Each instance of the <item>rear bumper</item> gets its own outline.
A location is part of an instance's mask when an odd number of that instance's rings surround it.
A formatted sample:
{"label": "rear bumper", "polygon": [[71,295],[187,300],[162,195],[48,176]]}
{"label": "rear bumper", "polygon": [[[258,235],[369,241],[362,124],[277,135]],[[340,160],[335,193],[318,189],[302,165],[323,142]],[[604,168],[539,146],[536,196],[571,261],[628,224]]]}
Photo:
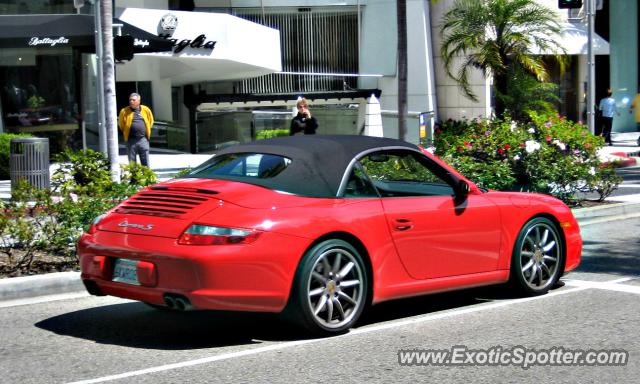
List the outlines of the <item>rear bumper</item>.
{"label": "rear bumper", "polygon": [[[84,234],[77,245],[82,271],[81,276],[90,293],[109,295],[161,305],[165,303],[165,294],[185,296],[194,308],[201,309],[270,312],[280,312],[287,303],[292,282],[299,260],[308,244],[308,240],[271,233],[264,233],[255,243],[247,245],[201,246],[178,245],[175,239],[99,231],[92,235]],[[124,258],[153,264],[155,277],[151,280],[141,281],[144,285],[135,285],[112,281],[114,264],[117,258]]]}

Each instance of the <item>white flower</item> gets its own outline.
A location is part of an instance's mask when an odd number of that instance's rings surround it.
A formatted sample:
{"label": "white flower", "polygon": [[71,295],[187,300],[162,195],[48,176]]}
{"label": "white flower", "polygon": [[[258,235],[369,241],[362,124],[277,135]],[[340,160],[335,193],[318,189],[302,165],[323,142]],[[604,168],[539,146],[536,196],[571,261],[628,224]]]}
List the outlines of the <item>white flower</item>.
{"label": "white flower", "polygon": [[538,141],[531,140],[529,140],[525,142],[525,149],[527,153],[531,153],[535,151],[540,149],[541,147],[540,143],[536,142]]}
{"label": "white flower", "polygon": [[564,151],[565,149],[566,151],[566,145],[560,141],[556,139],[555,141],[554,139],[552,143],[556,145],[560,149]]}
{"label": "white flower", "polygon": [[514,132],[517,127],[517,125],[515,121],[511,121],[510,127],[510,131],[513,132]]}
{"label": "white flower", "polygon": [[515,155],[513,158],[514,161],[517,161],[521,159],[520,155]]}
{"label": "white flower", "polygon": [[69,193],[69,196],[74,203],[78,202],[78,195],[74,193]]}
{"label": "white flower", "polygon": [[589,171],[590,176],[591,175],[595,175],[596,173],[596,171],[594,167],[591,167]]}
{"label": "white flower", "polygon": [[532,127],[528,129],[528,133],[532,134],[535,133],[535,128]]}

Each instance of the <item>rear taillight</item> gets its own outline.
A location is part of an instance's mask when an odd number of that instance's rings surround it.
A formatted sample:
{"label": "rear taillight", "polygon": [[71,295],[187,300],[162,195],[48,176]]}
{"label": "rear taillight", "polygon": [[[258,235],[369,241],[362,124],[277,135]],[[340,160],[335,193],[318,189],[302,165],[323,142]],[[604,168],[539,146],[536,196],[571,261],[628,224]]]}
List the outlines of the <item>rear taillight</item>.
{"label": "rear taillight", "polygon": [[254,242],[260,236],[261,232],[253,230],[221,227],[193,224],[178,238],[178,244],[187,245],[218,245],[241,244],[248,244]]}
{"label": "rear taillight", "polygon": [[94,234],[97,230],[97,226],[102,219],[106,216],[106,214],[102,214],[94,219],[90,227],[87,232],[89,234]]}

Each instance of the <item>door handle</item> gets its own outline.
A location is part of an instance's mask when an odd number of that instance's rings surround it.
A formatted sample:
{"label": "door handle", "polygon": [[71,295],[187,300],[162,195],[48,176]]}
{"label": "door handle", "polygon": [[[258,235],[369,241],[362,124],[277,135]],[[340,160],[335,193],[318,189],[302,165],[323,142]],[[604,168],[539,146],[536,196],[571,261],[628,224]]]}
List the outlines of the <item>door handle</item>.
{"label": "door handle", "polygon": [[394,226],[396,230],[401,231],[405,231],[410,229],[413,228],[413,224],[410,220],[406,219],[395,219],[395,222]]}

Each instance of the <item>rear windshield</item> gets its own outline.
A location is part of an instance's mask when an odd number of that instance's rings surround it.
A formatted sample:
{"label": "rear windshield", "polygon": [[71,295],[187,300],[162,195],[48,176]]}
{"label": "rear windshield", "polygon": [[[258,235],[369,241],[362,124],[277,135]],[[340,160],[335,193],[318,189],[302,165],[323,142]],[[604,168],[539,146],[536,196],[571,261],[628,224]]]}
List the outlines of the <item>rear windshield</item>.
{"label": "rear windshield", "polygon": [[290,159],[282,156],[269,154],[251,153],[229,153],[215,156],[211,159],[188,173],[185,177],[209,178],[217,178],[237,180],[258,179],[270,179],[284,171],[291,163]]}

